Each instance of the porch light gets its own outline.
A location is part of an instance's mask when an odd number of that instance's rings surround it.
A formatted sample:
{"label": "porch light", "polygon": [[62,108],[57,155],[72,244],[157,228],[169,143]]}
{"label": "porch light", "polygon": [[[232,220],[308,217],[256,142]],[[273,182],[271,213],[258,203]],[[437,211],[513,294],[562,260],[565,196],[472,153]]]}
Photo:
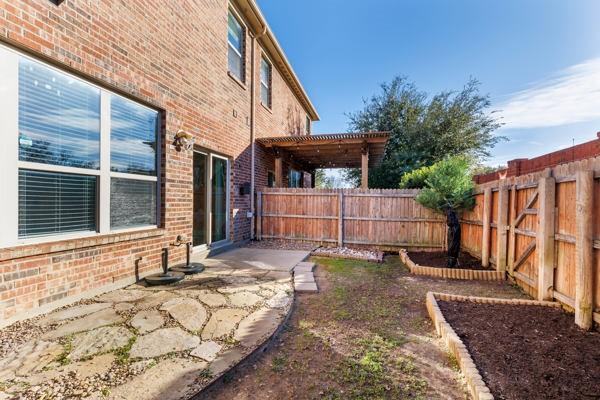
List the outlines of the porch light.
{"label": "porch light", "polygon": [[174,144],[177,150],[179,151],[182,149],[186,150],[190,150],[192,148],[193,144],[193,136],[189,133],[181,129],[180,128],[175,135],[174,140]]}

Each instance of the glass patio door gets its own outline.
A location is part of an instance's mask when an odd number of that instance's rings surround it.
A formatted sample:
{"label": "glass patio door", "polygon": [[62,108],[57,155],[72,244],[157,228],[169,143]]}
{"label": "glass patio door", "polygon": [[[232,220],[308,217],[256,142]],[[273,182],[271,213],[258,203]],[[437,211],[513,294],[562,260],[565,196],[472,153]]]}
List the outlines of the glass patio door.
{"label": "glass patio door", "polygon": [[203,153],[194,152],[193,159],[193,247],[204,246],[208,243],[207,231],[208,225],[208,209],[207,205],[208,199],[208,155]]}
{"label": "glass patio door", "polygon": [[211,198],[211,242],[213,243],[222,241],[227,239],[228,213],[228,163],[227,159],[212,155]]}

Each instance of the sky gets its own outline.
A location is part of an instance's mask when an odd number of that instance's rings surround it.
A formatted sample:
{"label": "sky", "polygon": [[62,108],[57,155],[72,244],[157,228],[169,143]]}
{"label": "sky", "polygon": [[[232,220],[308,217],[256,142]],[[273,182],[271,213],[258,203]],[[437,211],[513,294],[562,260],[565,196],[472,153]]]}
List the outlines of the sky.
{"label": "sky", "polygon": [[432,94],[445,90],[460,90],[471,76],[481,81],[481,92],[490,96],[494,113],[505,125],[495,133],[510,139],[492,149],[488,165],[501,165],[514,158],[531,157],[594,139],[600,128],[600,0],[429,0],[256,0],[320,115],[321,121],[314,124],[313,133],[345,132],[348,127],[346,113],[362,109],[363,100],[378,92],[381,83],[388,82],[398,75],[405,76],[425,92]]}

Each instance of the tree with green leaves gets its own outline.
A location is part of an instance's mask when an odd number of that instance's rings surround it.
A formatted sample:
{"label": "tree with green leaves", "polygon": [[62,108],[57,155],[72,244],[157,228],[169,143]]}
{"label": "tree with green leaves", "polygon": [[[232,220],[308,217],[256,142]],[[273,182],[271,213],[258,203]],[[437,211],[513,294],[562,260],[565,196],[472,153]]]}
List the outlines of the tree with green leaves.
{"label": "tree with green leaves", "polygon": [[447,158],[434,164],[430,167],[425,167],[404,175],[401,182],[400,187],[404,188],[421,186],[422,190],[415,200],[425,207],[436,211],[445,214],[447,220],[448,230],[447,244],[448,250],[448,267],[457,267],[460,249],[461,229],[458,215],[463,211],[472,209],[475,203],[473,194],[474,186],[471,161],[467,156],[457,156]]}
{"label": "tree with green leaves", "polygon": [[[369,173],[369,185],[374,188],[396,188],[405,173],[433,164],[449,156],[466,155],[478,160],[489,155],[488,151],[499,141],[505,138],[494,135],[494,131],[501,126],[489,111],[490,104],[489,97],[479,94],[479,83],[472,79],[458,92],[444,91],[429,98],[427,94],[418,90],[414,84],[401,77],[397,77],[391,83],[383,84],[380,92],[364,102],[364,108],[357,112],[349,114],[349,130],[355,132],[382,131],[390,131],[391,135],[387,145],[384,158],[380,167],[371,169]],[[345,179],[358,188],[360,182],[360,170],[353,169],[345,171]]]}

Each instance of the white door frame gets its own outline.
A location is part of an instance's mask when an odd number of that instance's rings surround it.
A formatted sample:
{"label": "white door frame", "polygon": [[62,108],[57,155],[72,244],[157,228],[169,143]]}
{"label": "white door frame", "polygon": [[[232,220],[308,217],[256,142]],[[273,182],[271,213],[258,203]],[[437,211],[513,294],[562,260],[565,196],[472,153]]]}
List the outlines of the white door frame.
{"label": "white door frame", "polygon": [[[204,177],[206,185],[205,202],[206,206],[205,221],[205,235],[206,243],[194,246],[193,248],[193,252],[200,252],[205,251],[212,247],[221,245],[229,242],[230,230],[230,197],[231,193],[230,182],[230,172],[231,164],[229,158],[212,153],[210,151],[198,150],[194,149],[194,153],[203,154],[206,158],[206,166],[205,177]],[[215,242],[212,241],[212,196],[213,174],[213,158],[218,158],[226,161],[226,230],[225,239]],[[192,224],[195,223],[194,218],[192,218]]]}

